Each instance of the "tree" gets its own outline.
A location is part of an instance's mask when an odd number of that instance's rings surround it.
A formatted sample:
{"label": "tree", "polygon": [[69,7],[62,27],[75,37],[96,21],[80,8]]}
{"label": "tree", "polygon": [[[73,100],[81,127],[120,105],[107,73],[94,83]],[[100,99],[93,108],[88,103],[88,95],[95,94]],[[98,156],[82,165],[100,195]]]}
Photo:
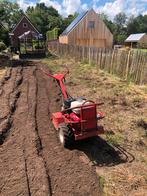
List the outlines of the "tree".
{"label": "tree", "polygon": [[97,15],[103,20],[103,21],[108,28],[111,32],[113,35],[114,29],[115,31],[115,26],[113,22],[110,20],[109,19],[107,15],[103,13]]}
{"label": "tree", "polygon": [[147,33],[147,15],[141,16],[143,15],[140,15],[136,17],[132,16],[129,18],[127,25],[127,34],[129,35],[135,33]]}
{"label": "tree", "polygon": [[135,17],[133,16],[132,16],[128,19],[127,28],[127,35],[133,34],[134,33],[138,33],[139,28],[138,30],[139,25]]}
{"label": "tree", "polygon": [[61,32],[63,32],[66,28],[67,27],[71,24],[71,23],[78,15],[78,13],[76,12],[72,15],[73,14],[68,15],[68,17],[62,19]]}
{"label": "tree", "polygon": [[61,17],[56,9],[52,7],[48,7],[43,3],[37,3],[35,7],[28,7],[26,13],[32,22],[38,29],[40,32],[41,33],[45,36],[46,32],[49,30],[51,30],[56,27],[60,27],[62,22],[62,21]]}
{"label": "tree", "polygon": [[12,29],[17,23],[20,19],[23,13],[23,12],[19,7],[17,3],[14,3],[7,0],[4,0],[0,1],[0,21],[6,24],[7,24],[9,30],[13,30]]}
{"label": "tree", "polygon": [[127,17],[125,13],[121,12],[115,16],[114,19],[114,24],[119,25],[117,26],[123,27],[126,23],[126,21]]}
{"label": "tree", "polygon": [[7,46],[9,44],[9,40],[8,29],[5,28],[1,26],[0,29],[0,42],[4,42]]}
{"label": "tree", "polygon": [[114,26],[115,24],[114,31],[114,43],[117,44],[123,44],[125,40],[127,37],[127,28],[126,23],[127,17],[125,13],[121,13],[117,14],[114,18]]}

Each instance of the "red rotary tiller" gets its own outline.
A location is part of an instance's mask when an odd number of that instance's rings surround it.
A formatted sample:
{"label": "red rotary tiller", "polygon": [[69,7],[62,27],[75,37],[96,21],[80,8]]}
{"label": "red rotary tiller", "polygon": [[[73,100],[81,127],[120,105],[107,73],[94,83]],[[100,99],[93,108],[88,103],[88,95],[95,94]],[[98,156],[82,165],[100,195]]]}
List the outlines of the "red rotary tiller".
{"label": "red rotary tiller", "polygon": [[103,127],[102,126],[98,126],[97,121],[103,118],[104,114],[101,112],[97,113],[96,108],[99,105],[104,104],[102,103],[98,104],[90,100],[80,97],[76,98],[72,98],[67,92],[64,86],[63,82],[65,79],[65,77],[69,72],[68,68],[65,74],[56,74],[52,75],[42,70],[47,76],[51,77],[56,80],[61,90],[63,97],[63,103],[61,111],[59,112],[52,113],[52,115],[51,119],[54,126],[56,130],[59,130],[59,139],[62,145],[67,148],[72,146],[76,140],[81,140],[83,139],[92,137],[104,133]]}

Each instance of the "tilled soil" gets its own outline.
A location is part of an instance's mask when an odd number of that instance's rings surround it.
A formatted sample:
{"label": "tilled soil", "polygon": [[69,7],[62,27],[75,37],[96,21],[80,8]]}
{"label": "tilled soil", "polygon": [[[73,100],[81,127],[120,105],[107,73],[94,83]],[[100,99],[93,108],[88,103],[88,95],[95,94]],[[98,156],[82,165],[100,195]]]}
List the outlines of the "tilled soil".
{"label": "tilled soil", "polygon": [[60,110],[61,102],[61,92],[54,81],[43,74],[39,69],[44,66],[34,62],[28,62],[22,65],[17,63],[17,67],[8,68],[4,78],[0,81],[0,195],[4,196],[29,195],[69,195],[83,196],[88,195],[101,195],[99,179],[95,171],[95,167],[84,157],[80,151],[85,151],[81,149],[68,150],[63,148],[58,141],[58,134],[53,127],[50,120],[50,113]]}

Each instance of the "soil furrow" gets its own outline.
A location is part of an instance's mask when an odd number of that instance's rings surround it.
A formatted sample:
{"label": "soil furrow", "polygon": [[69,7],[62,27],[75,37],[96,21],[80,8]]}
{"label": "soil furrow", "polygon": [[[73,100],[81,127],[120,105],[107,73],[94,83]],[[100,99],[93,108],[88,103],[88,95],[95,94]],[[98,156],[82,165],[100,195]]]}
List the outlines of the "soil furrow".
{"label": "soil furrow", "polygon": [[[35,115],[36,101],[36,90],[37,92],[36,85],[36,78],[34,77],[34,73],[36,70],[35,66],[30,69],[32,70],[28,69],[29,73],[27,73],[28,77],[28,81],[29,83],[27,86],[29,87],[28,91],[28,95],[26,95],[27,102],[28,106],[28,112],[26,124],[25,138],[25,142],[24,146],[26,150],[25,149],[25,154],[27,167],[27,171],[28,179],[30,190],[30,194],[32,195],[36,194],[41,195],[48,195],[48,189],[49,191],[48,184],[47,179],[48,179],[44,165],[42,157],[38,156],[38,152],[36,146],[36,141],[38,141],[38,137],[36,133]],[[34,160],[34,162],[31,161]],[[29,148],[29,152],[28,150]]]}
{"label": "soil furrow", "polygon": [[[16,86],[17,71],[18,68],[13,68],[11,77],[8,81],[12,83],[11,84],[7,83],[7,89],[5,85],[5,93],[8,92],[8,95],[5,94],[5,97],[9,98],[9,103],[7,99],[7,104],[5,102],[5,106],[8,106],[6,105],[10,103],[9,112],[7,113],[12,113],[13,111],[13,123],[11,123],[11,127],[9,130],[9,139],[5,141],[1,147],[0,148],[0,171],[1,175],[0,184],[0,190],[3,196],[4,195],[28,195],[27,178],[26,180],[25,170],[25,166],[23,148],[22,143],[23,145],[23,139],[20,126],[22,124],[23,116],[23,112],[19,112],[21,108],[19,108],[21,100],[23,99],[23,83],[19,85],[20,89],[16,89],[15,93],[15,89],[13,93],[13,89],[17,88],[18,86],[17,84]],[[22,91],[21,92],[21,96],[20,97],[18,92]],[[5,186],[1,187],[1,184],[5,184]],[[16,108],[16,104],[17,102],[17,106]],[[11,92],[11,97],[10,95]],[[14,87],[15,84],[15,88]]]}
{"label": "soil furrow", "polygon": [[[19,73],[18,69],[17,72],[16,79],[13,83],[11,90],[9,88],[8,94],[5,94],[5,99],[4,102],[5,102],[3,106],[7,108],[9,111],[7,115],[2,118],[1,117],[0,130],[0,145],[2,145],[7,137],[9,136],[10,129],[12,125],[13,120],[12,118],[16,109],[17,101],[19,99],[20,95],[21,92],[18,90],[18,86],[21,84],[22,80],[21,72]],[[17,80],[17,76],[18,74],[19,78]],[[4,98],[4,97],[2,98],[3,100]],[[11,82],[10,80],[9,83]]]}
{"label": "soil furrow", "polygon": [[[0,81],[0,90],[3,90],[3,87],[6,82],[7,81],[11,78],[12,68],[10,67],[11,68],[7,68],[7,70],[4,76]],[[3,91],[1,91],[0,96],[1,96]]]}
{"label": "soil furrow", "polygon": [[23,151],[24,156],[25,170],[26,178],[28,190],[28,195],[31,196],[30,188],[29,181],[28,173],[27,162],[25,154],[25,148]]}
{"label": "soil furrow", "polygon": [[38,152],[38,156],[42,156],[41,157],[43,161],[46,172],[48,182],[48,186],[49,190],[48,191],[50,196],[52,196],[52,192],[51,179],[49,175],[49,173],[45,159],[42,155],[42,148],[43,150],[41,138],[40,139],[38,130],[37,117],[37,111],[38,97],[37,99],[38,91],[38,85],[36,76],[36,72],[35,71],[34,75],[36,79],[36,98],[35,113],[35,123],[36,127],[35,125],[36,129],[35,129],[38,139],[37,137],[36,143],[36,147]]}
{"label": "soil furrow", "polygon": [[[48,78],[38,71],[37,72],[37,82],[38,87],[37,100],[37,118],[38,132],[42,142],[42,155],[44,159],[46,164],[47,170],[51,179],[52,189],[52,195],[99,195],[101,194],[99,186],[99,180],[95,173],[94,168],[80,161],[78,154],[76,150],[70,151],[63,148],[60,144],[58,140],[58,133],[54,129],[49,119],[49,111],[51,112],[60,111],[60,107],[61,103],[59,97],[60,90],[57,87],[53,80]],[[59,101],[56,101],[58,97]]]}

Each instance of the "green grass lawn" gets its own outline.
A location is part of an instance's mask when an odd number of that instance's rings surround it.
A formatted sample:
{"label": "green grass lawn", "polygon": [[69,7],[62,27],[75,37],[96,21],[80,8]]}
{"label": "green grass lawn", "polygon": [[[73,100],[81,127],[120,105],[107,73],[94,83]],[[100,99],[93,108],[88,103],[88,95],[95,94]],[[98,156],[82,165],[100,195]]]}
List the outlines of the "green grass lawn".
{"label": "green grass lawn", "polygon": [[147,52],[147,49],[135,48],[134,48],[131,50],[138,51]]}

